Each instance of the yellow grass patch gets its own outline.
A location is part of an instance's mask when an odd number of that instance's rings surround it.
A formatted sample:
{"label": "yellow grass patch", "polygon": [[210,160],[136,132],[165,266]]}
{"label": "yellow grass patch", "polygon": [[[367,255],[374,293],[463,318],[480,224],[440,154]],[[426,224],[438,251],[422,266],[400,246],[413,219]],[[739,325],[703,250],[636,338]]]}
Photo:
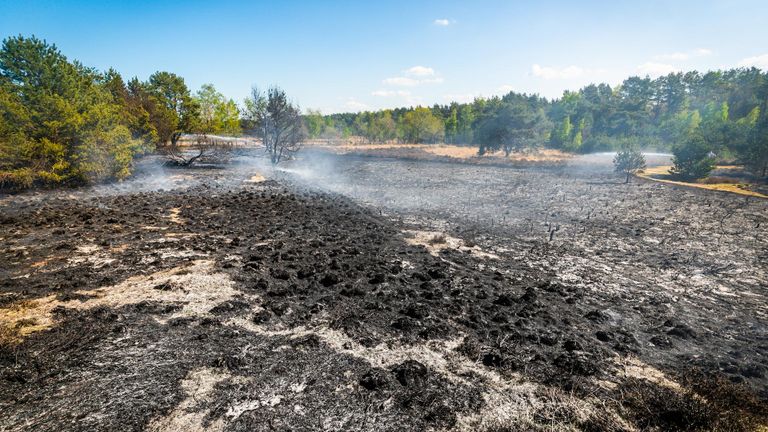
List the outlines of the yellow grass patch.
{"label": "yellow grass patch", "polygon": [[245,181],[248,183],[257,183],[265,181],[266,179],[264,176],[258,173],[253,174],[248,180]]}
{"label": "yellow grass patch", "polygon": [[13,344],[20,342],[23,338],[35,332],[51,328],[55,323],[53,311],[57,306],[85,310],[100,306],[116,307],[148,301],[153,301],[181,305],[180,309],[169,315],[167,319],[188,316],[204,316],[214,306],[230,299],[237,294],[232,281],[226,274],[213,272],[213,261],[200,260],[187,265],[145,276],[132,277],[116,285],[89,291],[83,290],[75,293],[91,297],[84,301],[77,300],[61,301],[54,295],[32,300],[22,300],[0,309],[0,343]]}
{"label": "yellow grass patch", "polygon": [[52,258],[47,258],[42,260],[31,264],[31,267],[36,268],[44,267],[45,266],[49,263]]}
{"label": "yellow grass patch", "polygon": [[109,252],[112,253],[121,253],[125,251],[129,248],[129,246],[126,242],[126,244],[122,244],[113,246],[109,248]]}
{"label": "yellow grass patch", "polygon": [[461,159],[465,159],[478,156],[477,148],[446,145],[438,145],[436,146],[427,146],[423,147],[423,150],[435,155]]}
{"label": "yellow grass patch", "polygon": [[[637,173],[638,177],[658,182],[688,187],[710,190],[721,191],[762,198],[768,198],[768,195],[763,194],[747,189],[747,185],[742,183],[696,183],[671,180],[658,177],[671,175],[670,172],[671,166],[657,166],[648,168],[641,173]],[[736,167],[728,166],[719,166],[715,169],[731,169]]]}
{"label": "yellow grass patch", "polygon": [[52,311],[59,303],[54,295],[34,300],[22,300],[11,304],[4,308],[0,309],[0,345],[8,345],[12,346],[21,342],[23,338],[32,333],[49,328],[53,324]]}
{"label": "yellow grass patch", "polygon": [[176,208],[172,208],[169,213],[168,219],[172,222],[178,224],[182,224],[184,223],[180,216],[181,210],[181,208],[177,207]]}
{"label": "yellow grass patch", "polygon": [[619,368],[619,372],[623,373],[624,377],[642,379],[649,381],[660,386],[667,387],[673,390],[679,391],[683,390],[680,385],[658,369],[649,365],[634,357],[627,357],[625,358],[619,358],[613,359]]}

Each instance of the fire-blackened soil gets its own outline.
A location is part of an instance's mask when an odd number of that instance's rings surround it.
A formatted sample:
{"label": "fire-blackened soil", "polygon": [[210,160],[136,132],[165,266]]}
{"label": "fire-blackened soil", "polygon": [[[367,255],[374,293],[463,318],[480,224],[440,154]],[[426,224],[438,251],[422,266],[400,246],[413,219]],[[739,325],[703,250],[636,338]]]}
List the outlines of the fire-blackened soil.
{"label": "fire-blackened soil", "polygon": [[488,430],[755,430],[766,422],[768,347],[766,336],[766,201],[646,183],[622,184],[594,169],[531,170],[348,159],[322,175],[309,176],[307,166],[262,177],[246,170],[189,170],[163,191],[144,188],[12,196],[2,199],[0,273],[0,430]]}

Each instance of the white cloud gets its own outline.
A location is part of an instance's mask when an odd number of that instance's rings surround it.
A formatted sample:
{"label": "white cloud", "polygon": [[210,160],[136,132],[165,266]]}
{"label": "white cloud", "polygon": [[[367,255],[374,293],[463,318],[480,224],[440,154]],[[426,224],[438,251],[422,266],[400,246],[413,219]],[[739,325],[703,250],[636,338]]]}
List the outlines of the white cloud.
{"label": "white cloud", "polygon": [[349,110],[358,111],[366,110],[370,107],[369,106],[359,101],[352,97],[349,97],[344,104],[344,107]]}
{"label": "white cloud", "polygon": [[768,54],[761,55],[750,57],[744,59],[737,64],[737,67],[756,67],[764,70],[768,70]]}
{"label": "white cloud", "polygon": [[444,26],[442,27],[448,26],[453,23],[452,22],[452,21],[448,19],[435,19],[433,23],[435,25],[440,26]]}
{"label": "white cloud", "polygon": [[534,64],[532,67],[532,74],[537,77],[548,80],[557,79],[570,79],[579,77],[585,74],[586,70],[577,66],[569,66],[562,68],[551,67]]}
{"label": "white cloud", "polygon": [[422,66],[417,65],[407,69],[404,73],[409,76],[421,77],[430,76],[434,76],[435,72],[433,68]]}
{"label": "white cloud", "polygon": [[647,75],[652,77],[656,77],[680,71],[681,69],[675,66],[668,64],[653,62],[647,62],[638,66],[638,70],[639,74],[644,76]]}
{"label": "white cloud", "polygon": [[423,84],[431,84],[442,83],[443,81],[442,77],[436,76],[436,71],[432,68],[424,66],[415,66],[403,71],[401,76],[387,78],[382,81],[384,85],[394,86],[411,87]]}
{"label": "white cloud", "polygon": [[400,86],[415,86],[419,84],[419,80],[413,78],[405,77],[390,77],[392,78],[387,78],[382,81],[385,85]]}
{"label": "white cloud", "polygon": [[506,84],[501,86],[497,89],[498,92],[505,93],[505,94],[515,90],[515,87],[511,85]]}
{"label": "white cloud", "polygon": [[383,97],[389,97],[396,96],[407,97],[411,95],[410,91],[400,90],[377,90],[370,93],[374,96]]}
{"label": "white cloud", "polygon": [[702,57],[708,56],[713,54],[712,50],[704,48],[699,48],[684,52],[678,52],[666,54],[659,55],[654,57],[654,59],[659,60],[664,60],[683,61],[688,60],[693,58]]}

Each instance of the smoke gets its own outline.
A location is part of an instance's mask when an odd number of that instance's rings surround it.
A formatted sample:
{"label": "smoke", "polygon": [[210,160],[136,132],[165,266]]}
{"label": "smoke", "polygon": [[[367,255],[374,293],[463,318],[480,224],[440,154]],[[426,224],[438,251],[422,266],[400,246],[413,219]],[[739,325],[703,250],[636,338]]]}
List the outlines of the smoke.
{"label": "smoke", "polygon": [[[577,156],[568,161],[566,171],[576,174],[596,174],[613,175],[614,167],[613,162],[616,152],[600,152]],[[671,164],[672,155],[667,153],[647,152],[643,152],[648,167],[651,167]]]}
{"label": "smoke", "polygon": [[340,191],[348,188],[348,179],[344,171],[340,165],[341,162],[338,156],[332,154],[311,149],[306,149],[298,154],[297,158],[275,167],[274,170],[276,176],[290,181],[301,186],[329,191]]}

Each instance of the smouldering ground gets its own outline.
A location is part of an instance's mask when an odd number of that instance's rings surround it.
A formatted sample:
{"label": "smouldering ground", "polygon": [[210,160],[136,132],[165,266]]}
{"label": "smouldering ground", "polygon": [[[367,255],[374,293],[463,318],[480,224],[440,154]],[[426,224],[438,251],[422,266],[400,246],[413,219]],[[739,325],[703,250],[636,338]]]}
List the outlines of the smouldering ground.
{"label": "smouldering ground", "polygon": [[686,190],[649,182],[625,185],[589,162],[558,170],[531,170],[312,155],[313,163],[299,162],[273,173],[244,164],[225,170],[175,171],[113,188],[7,197],[0,201],[0,319],[2,323],[0,358],[0,430],[398,430],[666,430],[675,428],[749,430],[766,421],[766,375],[766,200]]}

